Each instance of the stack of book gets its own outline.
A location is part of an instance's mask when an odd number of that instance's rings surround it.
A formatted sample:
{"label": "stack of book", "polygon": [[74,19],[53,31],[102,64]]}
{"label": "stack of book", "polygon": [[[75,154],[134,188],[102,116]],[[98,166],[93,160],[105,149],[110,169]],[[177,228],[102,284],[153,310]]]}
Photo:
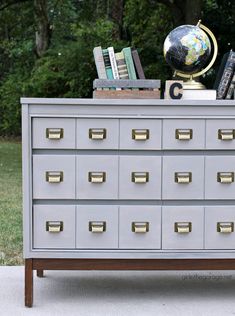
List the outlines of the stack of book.
{"label": "stack of book", "polygon": [[99,46],[94,48],[93,53],[97,70],[99,81],[95,80],[94,83],[94,87],[93,98],[160,98],[160,80],[146,80],[145,76],[138,52],[136,49],[129,47],[123,48],[121,52],[115,52],[113,47],[108,47],[107,49],[103,49]]}
{"label": "stack of book", "polygon": [[214,86],[214,90],[215,88],[217,92],[217,99],[230,99],[234,98],[235,78],[235,53],[232,49],[230,52],[228,52],[224,55],[217,74]]}

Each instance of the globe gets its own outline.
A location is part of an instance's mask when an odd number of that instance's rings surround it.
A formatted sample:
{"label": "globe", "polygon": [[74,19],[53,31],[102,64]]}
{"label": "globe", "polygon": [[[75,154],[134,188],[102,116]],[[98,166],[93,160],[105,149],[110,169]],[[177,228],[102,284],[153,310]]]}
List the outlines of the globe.
{"label": "globe", "polygon": [[210,57],[211,51],[211,45],[210,40],[206,33],[198,26],[192,25],[182,25],[172,30],[166,38],[164,44],[164,54],[166,61],[174,70],[187,74],[193,74],[201,70],[207,63]]}

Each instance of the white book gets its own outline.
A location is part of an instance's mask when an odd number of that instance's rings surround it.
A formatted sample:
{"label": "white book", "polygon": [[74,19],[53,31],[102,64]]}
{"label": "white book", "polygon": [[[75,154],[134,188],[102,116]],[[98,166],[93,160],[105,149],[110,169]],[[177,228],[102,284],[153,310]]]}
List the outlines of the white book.
{"label": "white book", "polygon": [[[112,47],[108,47],[109,56],[112,70],[114,79],[120,79],[119,76],[117,64],[115,55],[114,48]],[[121,90],[121,88],[116,88],[116,90]]]}
{"label": "white book", "polygon": [[210,89],[185,89],[184,91],[183,89],[183,94],[182,99],[189,100],[216,100],[216,90]]}
{"label": "white book", "polygon": [[101,79],[107,79],[107,77],[105,67],[102,51],[101,45],[93,49],[93,53],[95,62],[98,75],[98,78]]}

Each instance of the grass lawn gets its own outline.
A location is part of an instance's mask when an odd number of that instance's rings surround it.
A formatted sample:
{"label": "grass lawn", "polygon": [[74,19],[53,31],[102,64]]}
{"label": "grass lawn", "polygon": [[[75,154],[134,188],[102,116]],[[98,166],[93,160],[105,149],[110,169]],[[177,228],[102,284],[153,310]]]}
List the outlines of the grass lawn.
{"label": "grass lawn", "polygon": [[0,265],[16,265],[23,264],[22,251],[22,197],[21,174],[21,144],[18,142],[0,140]]}

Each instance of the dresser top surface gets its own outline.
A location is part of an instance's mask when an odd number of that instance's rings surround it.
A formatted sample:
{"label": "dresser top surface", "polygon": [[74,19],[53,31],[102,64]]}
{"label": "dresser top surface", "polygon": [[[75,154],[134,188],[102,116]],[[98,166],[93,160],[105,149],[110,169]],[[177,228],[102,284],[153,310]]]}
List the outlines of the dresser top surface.
{"label": "dresser top surface", "polygon": [[102,99],[80,98],[26,98],[24,97],[20,99],[22,105],[29,105],[27,104],[34,105],[73,105],[85,105],[89,106],[90,105],[94,106],[95,105],[99,106],[100,105],[105,106],[105,105],[109,106],[113,105],[124,106],[128,105],[129,106],[147,105],[150,106],[191,106],[196,107],[205,106],[209,106],[213,107],[218,106],[228,106],[235,107],[235,100],[178,100],[156,99],[158,100],[150,99]]}

